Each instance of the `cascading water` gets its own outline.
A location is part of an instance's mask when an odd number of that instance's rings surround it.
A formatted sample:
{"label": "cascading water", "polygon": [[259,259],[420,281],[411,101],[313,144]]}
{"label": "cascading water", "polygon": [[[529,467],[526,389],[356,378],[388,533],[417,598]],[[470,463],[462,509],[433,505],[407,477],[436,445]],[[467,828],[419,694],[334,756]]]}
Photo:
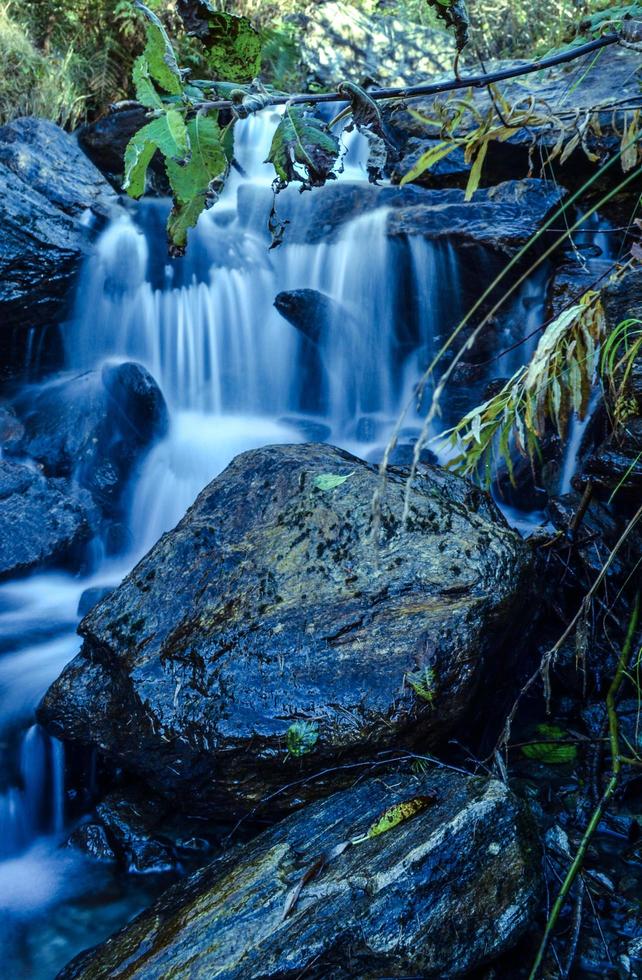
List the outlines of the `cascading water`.
{"label": "cascading water", "polygon": [[[141,554],[180,519],[199,491],[239,452],[264,444],[318,439],[338,444],[366,458],[378,459],[403,405],[412,404],[414,386],[432,355],[463,313],[468,302],[465,265],[454,247],[417,238],[405,242],[387,237],[387,209],[378,207],[350,220],[320,242],[305,234],[310,195],[286,191],[288,206],[296,215],[297,239],[270,252],[264,229],[271,170],[263,165],[274,125],[273,113],[264,113],[240,125],[236,148],[245,176],[234,175],[221,201],[201,219],[184,260],[166,259],[162,229],[168,206],[164,201],[144,201],[114,221],[103,233],[80,281],[75,313],[65,330],[68,369],[98,368],[106,360],[139,360],[149,368],[165,394],[171,415],[170,433],[151,451],[131,483],[130,543],[126,555],[104,562],[85,580],[49,574],[0,587],[0,702],[4,787],[0,793],[0,908],[10,911],[6,934],[25,936],[16,923],[43,910],[94,886],[97,867],[58,848],[65,819],[64,762],[61,745],[33,726],[34,709],[43,693],[80,646],[75,633],[78,602],[83,589],[116,584]],[[303,289],[319,291],[331,304],[329,320],[314,344],[295,329],[273,306],[278,292]],[[57,955],[61,964],[79,948],[105,936],[137,907],[118,894],[118,902],[106,899],[102,914],[67,934]],[[531,280],[516,301],[511,315],[528,331],[541,316],[544,282]],[[13,977],[45,978],[52,973],[33,944],[28,957],[18,952]],[[343,181],[363,178],[359,137],[349,147]],[[406,418],[405,437],[410,441],[422,424],[414,405]],[[496,269],[476,255],[477,278],[490,282]],[[38,881],[31,894],[23,882]]]}

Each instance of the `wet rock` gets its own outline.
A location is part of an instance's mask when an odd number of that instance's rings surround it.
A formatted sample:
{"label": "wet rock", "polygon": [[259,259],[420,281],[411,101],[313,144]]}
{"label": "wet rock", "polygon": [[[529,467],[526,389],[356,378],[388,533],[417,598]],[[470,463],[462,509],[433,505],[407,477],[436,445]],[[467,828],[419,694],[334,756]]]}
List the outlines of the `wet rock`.
{"label": "wet rock", "polygon": [[[581,502],[580,494],[574,492],[563,496],[551,498],[548,504],[548,514],[554,526],[573,540],[571,557],[574,575],[580,589],[590,587],[606,562],[624,530],[626,521],[614,514],[612,509],[598,500],[593,500],[585,512],[574,537],[570,531]],[[619,589],[636,565],[642,544],[642,537],[639,532],[634,532],[608,566],[607,579],[612,589]]]}
{"label": "wet rock", "polygon": [[578,481],[578,486],[583,486],[586,482],[590,481],[592,485],[605,491],[612,491],[616,490],[620,493],[634,493],[638,495],[642,489],[642,454],[632,446],[628,452],[614,448],[601,447],[598,451],[590,455],[583,465],[581,476]]}
{"label": "wet rock", "polygon": [[16,415],[12,406],[7,403],[0,402],[0,450],[12,450],[19,444],[24,435],[24,428]]}
{"label": "wet rock", "polygon": [[58,563],[77,565],[82,557],[82,550],[95,531],[97,517],[90,496],[86,491],[73,489],[64,480],[49,480],[29,467],[5,460],[0,460],[0,579],[22,574],[43,566]]}
{"label": "wet rock", "polygon": [[[471,164],[465,161],[463,148],[458,147],[413,182],[423,186],[437,186],[441,187],[452,186],[465,186],[471,169]],[[416,137],[411,137],[404,142],[404,151],[399,160],[395,162],[391,176],[394,182],[399,183],[413,168],[424,153],[434,148],[441,141],[437,139],[423,139]]]}
{"label": "wet rock", "polygon": [[280,292],[275,298],[274,305],[279,313],[290,323],[313,343],[318,343],[331,324],[339,322],[349,316],[348,312],[335,300],[326,294],[314,289],[305,288]]}
{"label": "wet rock", "polygon": [[23,334],[27,328],[56,320],[61,316],[79,263],[89,250],[92,237],[92,222],[106,217],[116,204],[116,197],[100,173],[83,154],[73,138],[50,121],[23,117],[0,128],[0,195],[2,214],[0,225],[0,319],[3,325],[0,342],[6,373],[13,364],[8,362],[8,354],[15,346],[11,340],[12,328],[18,326]]}
{"label": "wet rock", "polygon": [[[538,894],[540,855],[526,811],[504,784],[441,771],[420,776],[390,773],[381,778],[372,778],[300,812],[167,891],[158,902],[104,944],[80,956],[59,974],[59,980],[94,980],[126,974],[130,980],[215,976],[231,980],[273,977],[291,980],[304,974],[312,980],[414,976],[448,978],[464,975],[511,947],[529,926]],[[345,849],[303,887],[291,914],[284,919],[284,906],[293,886],[319,856],[344,841],[363,835],[387,807],[434,792],[437,801],[387,833]]]}
{"label": "wet rock", "polygon": [[46,199],[51,205],[68,215],[82,218],[88,212],[97,217],[107,218],[112,213],[116,198],[95,167],[79,147],[75,139],[53,123],[43,119],[27,117],[14,120],[0,128],[0,165],[8,170],[18,180]]}
{"label": "wet rock", "polygon": [[108,840],[104,827],[97,823],[84,823],[71,834],[67,842],[68,847],[79,850],[95,860],[106,863],[112,863],[116,861],[116,856]]}
{"label": "wet rock", "polygon": [[612,261],[598,257],[591,259],[590,263],[569,259],[556,269],[550,281],[548,292],[547,314],[549,318],[557,317],[561,312],[578,301],[585,291],[601,285],[600,277],[608,274],[612,267]]}
{"label": "wet rock", "polygon": [[465,202],[463,190],[453,188],[436,191],[424,190],[422,198],[418,198],[416,204],[394,209],[388,218],[388,233],[393,236],[420,235],[430,239],[446,239],[461,245],[482,245],[512,257],[543,224],[549,215],[563,200],[566,191],[551,182],[537,179],[526,179],[521,181],[508,181],[486,190],[478,190],[470,202]]}
{"label": "wet rock", "polygon": [[166,432],[168,421],[167,407],[163,395],[149,372],[140,364],[126,362],[118,365],[107,364],[103,369],[56,380],[25,394],[17,403],[25,429],[25,436],[13,451],[38,461],[47,476],[72,477],[90,492],[105,513],[111,517],[117,512],[122,492],[131,471],[143,451]]}
{"label": "wet rock", "polygon": [[[404,188],[369,184],[363,181],[353,183],[345,180],[335,182],[331,181],[311,194],[301,195],[295,187],[290,187],[279,195],[277,205],[279,219],[288,222],[283,244],[316,244],[336,241],[341,235],[349,222],[378,208],[388,207],[395,208],[420,202],[426,192],[423,188],[413,186]],[[265,228],[267,233],[268,218],[273,202],[273,196],[269,188],[244,184],[239,190],[238,197],[239,219],[243,225],[255,228]]]}
{"label": "wet rock", "polygon": [[[115,764],[143,779],[154,793],[203,812],[242,810],[307,771],[404,743],[434,744],[470,709],[488,657],[496,658],[516,612],[527,599],[532,572],[530,550],[507,526],[485,493],[439,468],[426,467],[411,494],[409,525],[401,526],[406,476],[393,470],[389,475],[377,543],[372,538],[372,499],[380,484],[377,468],[333,447],[310,444],[266,448],[240,455],[200,496],[174,531],[167,533],[115,592],[96,607],[80,626],[85,648],[49,690],[39,711],[43,723],[60,737],[94,745]],[[297,733],[302,722],[314,727],[313,750],[298,757]],[[430,690],[423,700],[404,679],[407,673],[420,674]],[[273,806],[287,809],[306,789],[281,795]],[[347,479],[324,489],[328,474]]]}
{"label": "wet rock", "polygon": [[83,617],[100,601],[114,590],[110,587],[91,587],[83,591],[80,597],[77,610],[77,615]]}
{"label": "wet rock", "polygon": [[337,0],[311,4],[305,12],[286,18],[297,25],[301,46],[301,57],[312,81],[332,87],[338,79],[347,78],[359,83],[369,78],[382,85],[407,85],[416,83],[420,79],[450,68],[454,58],[454,42],[446,32],[406,21],[401,17],[363,11],[355,4]]}
{"label": "wet rock", "polygon": [[125,150],[131,138],[147,122],[147,110],[140,104],[133,102],[124,102],[111,107],[110,111],[99,119],[81,127],[78,131],[77,136],[80,147],[96,167],[116,186],[120,188],[123,176]]}
{"label": "wet rock", "polygon": [[113,792],[97,806],[96,813],[116,854],[127,870],[141,874],[165,872],[174,868],[176,863],[174,851],[170,843],[156,837],[155,831],[164,815],[164,810],[140,795],[131,795],[123,796]]}

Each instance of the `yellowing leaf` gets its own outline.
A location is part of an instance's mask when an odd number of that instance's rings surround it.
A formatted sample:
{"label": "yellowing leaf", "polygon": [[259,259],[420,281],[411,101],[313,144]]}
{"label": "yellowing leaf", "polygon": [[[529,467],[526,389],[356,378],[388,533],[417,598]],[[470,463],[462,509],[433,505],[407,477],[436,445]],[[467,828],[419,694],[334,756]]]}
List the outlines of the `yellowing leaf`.
{"label": "yellowing leaf", "polygon": [[459,144],[454,141],[448,141],[439,143],[422,154],[410,171],[401,178],[400,187],[416,179],[442,159],[455,150]]}
{"label": "yellowing leaf", "polygon": [[485,140],[480,146],[471,169],[465,193],[465,201],[470,201],[474,193],[478,189],[481,177],[483,163],[488,149],[488,140]]}
{"label": "yellowing leaf", "polygon": [[385,810],[381,815],[370,827],[364,837],[355,839],[352,843],[356,843],[368,839],[377,837],[391,830],[400,824],[422,812],[429,806],[437,802],[436,794],[418,796],[394,805]]}
{"label": "yellowing leaf", "polygon": [[624,131],[621,144],[621,161],[622,169],[625,173],[634,168],[637,162],[638,152],[640,140],[639,137],[639,109],[632,114],[632,118],[628,126],[624,126]]}

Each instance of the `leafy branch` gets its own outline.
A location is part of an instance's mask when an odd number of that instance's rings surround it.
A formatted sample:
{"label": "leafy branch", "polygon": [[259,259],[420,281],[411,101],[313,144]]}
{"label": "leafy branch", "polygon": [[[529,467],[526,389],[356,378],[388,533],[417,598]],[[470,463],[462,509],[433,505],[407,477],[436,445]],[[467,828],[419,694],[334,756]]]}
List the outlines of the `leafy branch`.
{"label": "leafy branch", "polygon": [[[491,73],[402,88],[364,90],[350,81],[341,83],[335,92],[322,94],[287,94],[268,90],[256,77],[260,65],[261,39],[247,18],[215,10],[212,0],[178,0],[177,9],[188,35],[204,48],[205,59],[214,77],[210,80],[191,80],[189,71],[179,66],[175,50],[162,22],[141,0],[135,0],[135,6],[146,19],[146,46],[132,69],[137,100],[148,110],[148,122],[133,136],[126,150],[124,188],[135,199],[144,193],[148,168],[157,151],[163,156],[174,200],[168,223],[169,252],[175,256],[184,254],[189,229],[195,225],[201,213],[216,202],[234,160],[234,125],[237,119],[270,106],[286,106],[266,160],[275,167],[274,189],[276,193],[295,181],[303,190],[320,186],[335,177],[340,157],[340,143],[330,129],[347,115],[351,117],[348,127],[355,126],[368,140],[370,151],[367,167],[370,180],[376,182],[398,152],[385,127],[377,102],[386,99],[405,98],[463,89],[485,88],[494,83],[561,64],[620,41],[620,34],[610,33],[544,59]],[[467,15],[464,0],[433,0],[441,15],[455,31],[458,55],[467,41]],[[478,181],[489,138],[503,138],[489,119],[479,140],[468,139],[467,154],[474,156],[469,195]],[[312,107],[321,102],[348,102],[347,108],[330,125],[314,114]],[[275,245],[282,236],[275,220],[273,227]]]}

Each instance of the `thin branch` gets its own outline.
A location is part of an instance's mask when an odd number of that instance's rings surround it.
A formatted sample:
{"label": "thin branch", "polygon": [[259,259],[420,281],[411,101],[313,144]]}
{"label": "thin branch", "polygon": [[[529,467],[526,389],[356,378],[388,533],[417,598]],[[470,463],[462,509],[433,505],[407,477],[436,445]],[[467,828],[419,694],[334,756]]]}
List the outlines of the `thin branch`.
{"label": "thin branch", "polygon": [[[375,100],[398,99],[407,99],[469,88],[485,88],[490,84],[529,74],[569,62],[592,52],[616,43],[621,43],[620,35],[612,33],[552,56],[518,66],[503,69],[488,74],[484,73],[453,78],[440,82],[426,83],[408,87],[378,88],[368,90],[368,96]],[[345,93],[333,92],[317,94],[306,93],[288,94],[275,94],[270,101],[270,105],[299,104],[316,104],[346,101]],[[194,104],[194,109],[213,110],[235,108],[239,104],[229,99],[218,99]]]}

